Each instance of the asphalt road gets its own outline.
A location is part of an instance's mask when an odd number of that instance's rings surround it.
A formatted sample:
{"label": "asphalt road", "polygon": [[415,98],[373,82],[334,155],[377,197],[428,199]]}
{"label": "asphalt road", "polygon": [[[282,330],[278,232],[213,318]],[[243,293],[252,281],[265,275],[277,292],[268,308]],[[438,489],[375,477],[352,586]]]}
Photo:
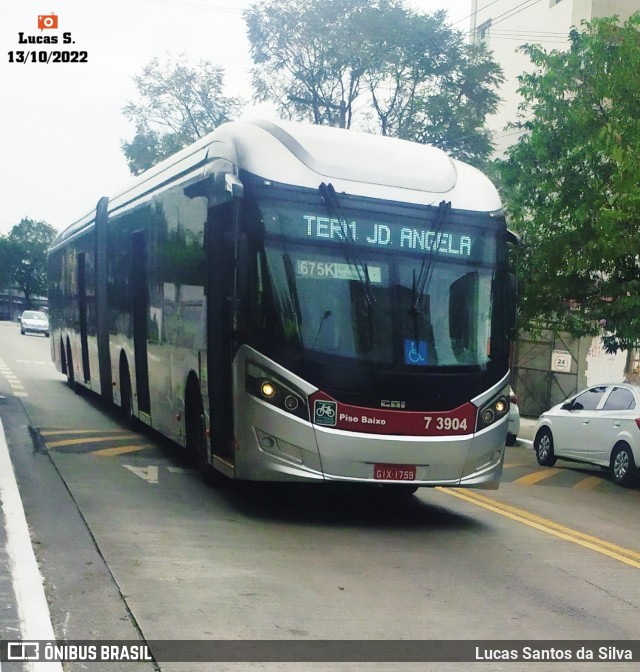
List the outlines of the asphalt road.
{"label": "asphalt road", "polygon": [[[427,488],[405,502],[391,501],[374,490],[346,487],[233,484],[214,490],[200,481],[180,451],[150,432],[130,432],[95,397],[74,395],[48,362],[48,339],[20,336],[14,325],[0,322],[0,413],[45,587],[53,629],[58,637],[81,640],[132,640],[154,642],[181,640],[223,641],[283,640],[295,642],[350,640],[367,644],[376,655],[381,645],[414,640],[501,642],[564,640],[580,643],[603,639],[628,642],[638,641],[640,542],[637,521],[640,490],[615,487],[603,471],[569,465],[544,470],[538,466],[528,441],[532,424],[524,421],[519,444],[507,449],[503,486],[497,492]],[[353,670],[520,669],[521,664],[485,658],[476,663],[321,663],[183,663],[175,661],[105,665],[104,669],[183,671],[210,670]],[[584,669],[584,662],[527,663],[526,670]],[[70,663],[64,669],[102,671],[100,664]],[[587,670],[610,670],[611,662],[592,662]],[[637,670],[637,663],[617,662],[615,670]]]}

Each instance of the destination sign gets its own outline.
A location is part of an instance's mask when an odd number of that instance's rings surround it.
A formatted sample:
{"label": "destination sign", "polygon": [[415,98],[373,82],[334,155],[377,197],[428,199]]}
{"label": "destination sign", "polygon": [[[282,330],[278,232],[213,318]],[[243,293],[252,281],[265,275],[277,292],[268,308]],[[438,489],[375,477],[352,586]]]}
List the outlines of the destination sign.
{"label": "destination sign", "polygon": [[467,235],[462,235],[444,231],[436,231],[422,228],[374,223],[359,222],[355,220],[348,222],[317,215],[303,214],[307,236],[316,239],[341,240],[351,240],[356,243],[386,247],[387,246],[414,251],[418,250],[435,252],[441,254],[471,256],[472,238]]}
{"label": "destination sign", "polygon": [[[365,248],[412,253],[433,253],[439,257],[486,263],[495,262],[496,234],[492,229],[483,230],[478,226],[470,225],[455,216],[442,222],[426,219],[422,221],[415,217],[398,216],[396,221],[391,221],[389,216],[379,220],[375,213],[364,213],[340,219],[321,213],[288,206],[265,205],[262,210],[265,233],[284,236],[290,239],[318,242],[352,244]],[[316,278],[315,272],[310,273]]]}

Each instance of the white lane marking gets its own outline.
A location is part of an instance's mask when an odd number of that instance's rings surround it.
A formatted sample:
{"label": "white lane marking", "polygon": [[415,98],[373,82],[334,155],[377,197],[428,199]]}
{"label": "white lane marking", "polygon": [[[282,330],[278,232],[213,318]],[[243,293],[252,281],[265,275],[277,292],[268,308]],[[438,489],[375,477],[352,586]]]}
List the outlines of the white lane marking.
{"label": "white lane marking", "polygon": [[[23,640],[56,640],[43,587],[43,580],[39,570],[31,542],[27,523],[5,437],[2,422],[0,418],[0,493],[1,507],[4,515],[7,538],[7,551],[11,567],[12,582],[17,601],[17,608]],[[38,663],[37,671],[64,672],[61,663]],[[31,671],[35,669],[35,663],[25,663],[25,669]]]}
{"label": "white lane marking", "polygon": [[157,466],[151,465],[144,467],[138,467],[130,465],[123,464],[122,466],[149,483],[156,484],[159,482],[159,470]]}
{"label": "white lane marking", "polygon": [[15,397],[27,398],[29,396],[19,379],[0,359],[0,373],[2,373],[12,389]]}

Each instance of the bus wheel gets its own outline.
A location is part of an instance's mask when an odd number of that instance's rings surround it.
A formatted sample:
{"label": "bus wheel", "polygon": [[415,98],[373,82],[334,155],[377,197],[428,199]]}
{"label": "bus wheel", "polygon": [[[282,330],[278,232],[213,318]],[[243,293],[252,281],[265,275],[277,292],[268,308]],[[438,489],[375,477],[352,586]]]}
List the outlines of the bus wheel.
{"label": "bus wheel", "polygon": [[135,428],[136,419],[134,415],[132,390],[129,372],[126,364],[121,364],[120,377],[121,414],[126,425],[131,428]]}
{"label": "bus wheel", "polygon": [[189,453],[190,457],[202,479],[209,485],[218,485],[222,477],[210,464],[209,460],[205,420],[201,405],[193,405],[191,411],[187,413],[186,426],[187,449]]}
{"label": "bus wheel", "polygon": [[208,459],[208,450],[204,415],[202,412],[194,410],[188,414],[186,430],[187,440],[187,448],[193,462],[201,476],[207,481],[211,468]]}
{"label": "bus wheel", "polygon": [[61,339],[60,344],[60,356],[61,372],[66,375],[67,373],[66,350],[63,342]]}
{"label": "bus wheel", "polygon": [[67,381],[68,387],[77,393],[78,391],[75,382],[73,364],[72,356],[69,342],[67,342],[66,353],[66,367]]}

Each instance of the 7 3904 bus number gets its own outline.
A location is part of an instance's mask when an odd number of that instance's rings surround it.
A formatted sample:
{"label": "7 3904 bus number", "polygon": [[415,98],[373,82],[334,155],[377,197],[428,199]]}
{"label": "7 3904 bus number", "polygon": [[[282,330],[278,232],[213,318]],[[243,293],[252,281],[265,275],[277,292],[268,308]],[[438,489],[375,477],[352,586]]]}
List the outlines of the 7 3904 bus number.
{"label": "7 3904 bus number", "polygon": [[[467,430],[467,418],[449,417],[445,417],[439,416],[434,418],[433,416],[424,416],[425,426],[425,430],[434,429],[441,431],[463,431]],[[433,420],[436,422],[432,425]]]}

